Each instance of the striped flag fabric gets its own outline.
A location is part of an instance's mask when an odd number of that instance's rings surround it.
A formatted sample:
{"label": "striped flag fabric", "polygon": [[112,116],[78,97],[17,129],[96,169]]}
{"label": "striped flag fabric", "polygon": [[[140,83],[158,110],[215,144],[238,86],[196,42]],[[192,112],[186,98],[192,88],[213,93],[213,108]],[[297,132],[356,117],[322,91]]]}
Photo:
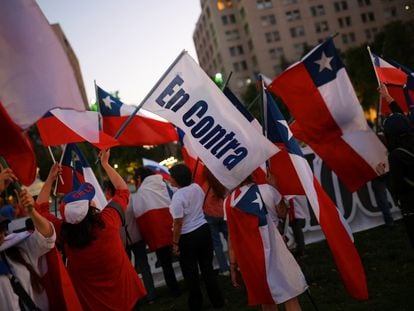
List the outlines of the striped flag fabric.
{"label": "striped flag fabric", "polygon": [[279,147],[282,151],[275,155],[270,161],[270,170],[277,178],[278,184],[278,188],[282,189],[287,194],[306,195],[308,199],[316,218],[319,223],[328,243],[342,279],[347,290],[352,297],[359,299],[368,299],[368,293],[366,279],[364,269],[358,253],[353,243],[353,239],[351,231],[346,221],[339,212],[335,205],[323,189],[315,177],[296,140],[293,136],[286,121],[276,105],[270,93],[265,91],[263,96],[267,137]]}
{"label": "striped flag fabric", "polygon": [[[152,113],[141,109],[128,125],[118,138],[120,145],[125,146],[159,145],[171,142],[178,141],[177,132],[172,124]],[[129,117],[134,111],[136,107],[132,105],[127,105],[123,103],[118,99],[105,91],[99,87],[97,87],[98,100],[100,112],[102,116],[103,131],[113,137]]]}
{"label": "striped flag fabric", "polygon": [[170,174],[168,169],[166,166],[162,165],[158,162],[149,159],[143,158],[142,157],[143,166],[150,169],[151,170],[157,174],[161,175],[164,179],[169,180],[170,178]]}
{"label": "striped flag fabric", "polygon": [[87,141],[99,149],[107,149],[119,145],[118,141],[104,132],[99,130],[99,115],[97,112],[89,111],[78,112],[80,111],[56,108],[45,114],[36,124],[40,135],[44,145],[49,146],[64,145],[70,143],[83,142]]}
{"label": "striped flag fabric", "polygon": [[94,174],[93,171],[85,157],[79,148],[76,144],[70,143],[72,144],[67,144],[62,161],[62,176],[64,183],[63,185],[58,178],[58,192],[65,194],[78,189],[82,183],[88,182],[93,185],[95,189],[95,195],[93,199],[98,210],[102,210],[107,205],[107,201],[101,187]]}
{"label": "striped flag fabric", "polygon": [[[408,113],[410,110],[414,110],[414,73],[409,69],[392,60],[386,60],[373,53],[370,53],[371,60],[375,71],[379,81],[383,83],[387,86],[388,91],[397,104],[404,113]],[[385,100],[382,100],[381,105],[381,113],[386,116],[392,112]]]}
{"label": "striped flag fabric", "polygon": [[287,69],[270,84],[268,89],[283,99],[301,130],[302,136],[296,136],[311,147],[337,175],[350,191],[354,192],[369,181],[388,171],[387,151],[376,135],[369,127],[365,119],[364,114],[343,64],[337,53],[333,42],[331,38],[316,47],[301,60]]}

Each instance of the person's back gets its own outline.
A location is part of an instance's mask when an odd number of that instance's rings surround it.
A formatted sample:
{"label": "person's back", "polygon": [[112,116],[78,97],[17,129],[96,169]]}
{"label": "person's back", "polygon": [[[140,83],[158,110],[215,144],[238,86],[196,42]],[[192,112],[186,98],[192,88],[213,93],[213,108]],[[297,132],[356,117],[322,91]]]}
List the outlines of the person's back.
{"label": "person's back", "polygon": [[[140,287],[143,292],[142,283],[138,282],[136,273],[129,261],[119,234],[121,223],[118,213],[115,209],[106,207],[101,213],[100,216],[105,226],[104,228],[95,228],[96,232],[96,239],[87,247],[79,249],[70,247],[66,244],[65,251],[68,259],[68,263],[67,267],[83,307],[90,310],[127,310],[132,308],[137,300],[136,287]],[[121,196],[126,203],[130,192],[123,190],[119,196],[119,190],[113,199],[118,201]],[[107,299],[106,297],[113,297],[116,292],[118,297],[123,297],[123,299]]]}

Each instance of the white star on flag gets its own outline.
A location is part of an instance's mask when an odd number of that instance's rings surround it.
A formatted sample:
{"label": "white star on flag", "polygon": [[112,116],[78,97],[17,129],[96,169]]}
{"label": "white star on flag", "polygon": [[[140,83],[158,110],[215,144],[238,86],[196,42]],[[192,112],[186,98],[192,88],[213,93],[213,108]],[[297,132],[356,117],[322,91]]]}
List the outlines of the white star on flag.
{"label": "white star on flag", "polygon": [[292,137],[293,136],[288,126],[288,124],[286,120],[277,120],[278,124],[279,123],[286,128],[288,135],[288,139],[289,141]]}
{"label": "white star on flag", "polygon": [[319,72],[323,71],[325,69],[332,70],[330,63],[333,58],[333,56],[331,57],[327,57],[323,51],[320,59],[314,62],[319,65]]}
{"label": "white star on flag", "polygon": [[109,94],[108,96],[102,99],[102,100],[107,108],[112,109],[112,107],[111,103],[114,102],[110,97]]}
{"label": "white star on flag", "polygon": [[263,208],[263,204],[260,196],[258,192],[256,194],[256,200],[252,201],[252,203],[256,203],[259,204],[259,209],[261,210]]}

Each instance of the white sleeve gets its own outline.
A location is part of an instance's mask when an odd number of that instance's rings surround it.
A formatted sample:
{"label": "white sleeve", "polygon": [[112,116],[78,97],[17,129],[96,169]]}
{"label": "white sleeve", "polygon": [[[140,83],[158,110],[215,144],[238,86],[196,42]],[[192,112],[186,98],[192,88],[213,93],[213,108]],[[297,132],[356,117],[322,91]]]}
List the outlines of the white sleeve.
{"label": "white sleeve", "polygon": [[27,251],[28,258],[37,260],[38,258],[46,253],[50,250],[55,246],[56,237],[56,233],[54,227],[52,223],[50,223],[53,229],[53,233],[51,237],[45,237],[36,230],[25,240],[22,243],[22,247]]}
{"label": "white sleeve", "polygon": [[173,219],[177,219],[185,217],[184,216],[184,204],[181,199],[181,197],[182,196],[176,195],[180,193],[175,193],[172,198],[170,206],[170,212],[172,216]]}

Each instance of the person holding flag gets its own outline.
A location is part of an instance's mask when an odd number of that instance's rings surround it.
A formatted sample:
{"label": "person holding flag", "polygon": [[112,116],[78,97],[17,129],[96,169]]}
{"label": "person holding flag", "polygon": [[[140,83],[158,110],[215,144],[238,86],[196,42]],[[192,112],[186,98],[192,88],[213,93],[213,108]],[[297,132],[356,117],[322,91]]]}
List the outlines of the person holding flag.
{"label": "person holding flag", "polygon": [[[24,231],[20,233],[14,233],[7,235],[7,231],[9,220],[0,215],[0,299],[2,306],[6,310],[26,310],[26,308],[32,310],[49,310],[48,296],[42,283],[41,274],[39,267],[39,258],[54,248],[56,234],[53,226],[48,220],[33,209],[34,203],[33,197],[29,194],[27,190],[21,190],[18,195],[20,205],[28,214],[32,220],[35,228],[34,232]],[[18,180],[11,169],[6,168],[1,170],[0,175],[0,194],[5,190],[10,182]]]}
{"label": "person holding flag", "polygon": [[116,190],[113,198],[99,214],[97,211],[95,203],[92,199],[95,194],[95,190],[91,183],[82,183],[78,189],[65,195],[60,205],[60,213],[63,219],[58,218],[49,212],[49,198],[53,183],[61,171],[59,164],[54,164],[37,199],[38,210],[54,224],[59,238],[63,243],[68,262],[67,268],[79,298],[83,310],[132,310],[140,298],[146,295],[145,289],[129,260],[120,237],[121,216],[125,211],[128,203],[129,193],[128,186],[123,179],[109,163],[109,150],[102,150],[99,156],[102,166]]}
{"label": "person holding flag", "polygon": [[[281,194],[270,184],[257,185],[253,180],[252,176],[248,176],[225,200],[224,205],[229,231],[229,247],[230,269],[233,286],[241,287],[237,277],[237,267],[238,267],[247,289],[249,305],[262,305],[263,310],[277,310],[276,304],[285,303],[286,311],[301,310],[297,297],[305,291],[308,287],[301,269],[288,249],[278,230],[275,220],[278,219],[276,212],[282,199]],[[274,178],[271,174],[267,180],[274,185]]]}

